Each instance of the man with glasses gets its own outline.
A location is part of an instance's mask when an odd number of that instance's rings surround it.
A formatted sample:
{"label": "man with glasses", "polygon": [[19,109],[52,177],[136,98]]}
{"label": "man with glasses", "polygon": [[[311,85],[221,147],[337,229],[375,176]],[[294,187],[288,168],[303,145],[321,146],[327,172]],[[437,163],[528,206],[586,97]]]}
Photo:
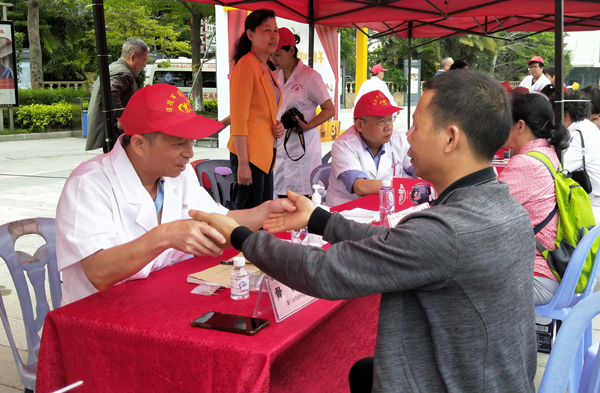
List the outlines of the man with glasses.
{"label": "man with glasses", "polygon": [[540,56],[533,56],[527,63],[530,75],[526,77],[522,81],[519,86],[522,87],[528,88],[530,93],[539,92],[547,85],[552,84],[552,83],[544,74],[544,59]]}
{"label": "man with glasses", "polygon": [[332,147],[332,166],[327,193],[327,203],[332,207],[358,198],[367,195],[377,193],[381,187],[382,181],[394,177],[413,177],[413,169],[407,154],[409,145],[404,134],[394,130],[393,125],[396,113],[402,109],[394,106],[382,91],[376,90],[363,95],[357,103],[354,109],[355,124],[345,131],[334,143]]}

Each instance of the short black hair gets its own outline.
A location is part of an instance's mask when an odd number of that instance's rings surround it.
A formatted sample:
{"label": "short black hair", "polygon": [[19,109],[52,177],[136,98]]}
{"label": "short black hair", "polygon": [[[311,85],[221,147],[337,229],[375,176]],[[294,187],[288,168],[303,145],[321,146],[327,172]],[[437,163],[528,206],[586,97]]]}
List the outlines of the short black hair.
{"label": "short black hair", "polygon": [[461,60],[457,60],[450,66],[450,70],[454,70],[463,69],[464,67],[468,67],[469,64],[465,61]]}
{"label": "short black hair", "polygon": [[549,66],[545,68],[544,69],[544,73],[550,75],[551,77],[555,77],[555,66]]}
{"label": "short black hair", "polygon": [[[564,97],[564,111],[569,114],[571,121],[576,122],[582,121],[590,118],[591,114],[591,106],[590,98],[587,94],[582,91],[572,91],[565,94]],[[577,100],[574,102],[569,102],[569,100]]]}
{"label": "short black hair", "polygon": [[433,78],[424,83],[424,90],[433,90],[435,93],[429,105],[429,110],[432,115],[434,128],[437,130],[454,125],[458,126],[466,135],[469,144],[475,156],[487,160],[491,160],[496,152],[505,144],[508,139],[512,123],[510,105],[505,89],[493,78],[489,74],[477,71],[447,73]]}
{"label": "short black hair", "polygon": [[600,89],[599,87],[594,85],[590,85],[582,89],[583,92],[587,94],[590,98],[592,107],[591,109],[591,113],[594,114],[600,114]]}
{"label": "short black hair", "polygon": [[[143,134],[139,134],[141,135],[147,139],[150,143],[151,144],[153,144],[155,140],[159,133],[160,132],[153,132],[151,133]],[[124,148],[130,144],[131,142],[132,135],[123,135],[121,142],[122,147]]]}

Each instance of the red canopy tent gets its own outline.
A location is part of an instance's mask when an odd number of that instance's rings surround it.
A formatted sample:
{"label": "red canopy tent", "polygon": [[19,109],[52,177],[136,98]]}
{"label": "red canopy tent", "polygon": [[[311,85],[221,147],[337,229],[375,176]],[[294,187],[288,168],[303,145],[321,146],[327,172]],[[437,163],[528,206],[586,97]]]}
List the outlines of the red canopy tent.
{"label": "red canopy tent", "polygon": [[[410,40],[415,37],[439,37],[461,34],[475,34],[498,38],[493,34],[502,31],[533,31],[538,32],[555,30],[556,34],[556,85],[562,84],[563,78],[562,52],[564,31],[589,30],[600,29],[600,1],[596,0],[391,0],[187,0],[192,1],[251,10],[270,7],[280,17],[309,24],[309,65],[312,65],[314,25],[337,27],[366,27],[377,32],[374,36],[391,33]],[[107,124],[113,124],[109,90],[108,64],[104,26],[103,0],[97,0],[93,3],[96,28],[97,47],[104,105]],[[557,119],[562,120],[562,89],[558,89],[561,95],[557,109]],[[114,143],[114,138],[108,135],[108,130],[112,128],[107,125],[107,139]]]}

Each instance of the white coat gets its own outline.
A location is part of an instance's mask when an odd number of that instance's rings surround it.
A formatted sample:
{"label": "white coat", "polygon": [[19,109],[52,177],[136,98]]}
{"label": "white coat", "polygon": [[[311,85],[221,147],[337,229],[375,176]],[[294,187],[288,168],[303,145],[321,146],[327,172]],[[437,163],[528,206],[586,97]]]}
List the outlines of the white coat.
{"label": "white coat", "polygon": [[[99,291],[85,277],[80,261],[98,251],[123,244],[138,238],[157,226],[158,220],[154,202],[142,183],[122,146],[120,137],[110,153],[97,156],[79,165],[67,179],[57,206],[56,223],[56,246],[58,266],[63,275],[62,303],[67,304]],[[177,178],[163,178],[164,196],[161,222],[165,223],[188,218],[189,209],[226,214],[228,210],[216,204],[209,194],[200,186],[194,170],[190,164]],[[146,278],[151,272],[188,258],[187,254],[174,249],[167,249],[138,272],[124,281]]]}
{"label": "white coat", "polygon": [[389,90],[387,84],[376,76],[372,76],[368,81],[364,81],[355,97],[354,104],[355,107],[359,100],[364,94],[374,91],[378,90],[384,93],[384,94],[390,101],[393,105],[397,105],[396,104],[392,95]]}
{"label": "white coat", "polygon": [[[278,138],[277,143],[277,157],[274,169],[274,195],[286,195],[288,189],[302,195],[312,195],[312,188],[310,177],[312,170],[322,163],[322,157],[320,136],[317,127],[310,130],[304,132],[306,153],[299,161],[292,161],[285,152],[284,145],[284,137]],[[277,116],[278,121],[287,110],[294,107],[304,115],[305,121],[309,122],[316,117],[316,107],[331,99],[320,74],[309,67],[299,60],[290,78],[285,82],[283,70],[274,71],[275,76],[282,91],[283,100]],[[293,132],[290,136],[287,147],[288,152],[293,159],[301,156],[303,152],[297,133]]]}
{"label": "white coat", "polygon": [[534,84],[532,75],[526,76],[520,84],[519,87],[524,87],[529,89],[530,93],[540,92],[545,86],[553,83],[543,74]]}
{"label": "white coat", "polygon": [[392,163],[398,163],[399,177],[413,177],[406,173],[407,169],[412,172],[410,158],[407,154],[409,145],[405,135],[395,130],[390,141],[384,144],[385,152],[380,158],[379,167],[375,166],[374,159],[356,128],[352,126],[337,138],[332,147],[332,169],[329,179],[329,183],[326,196],[326,201],[329,206],[335,206],[360,198],[354,193],[350,193],[342,180],[338,179],[339,175],[347,171],[360,171],[365,173],[369,179],[385,180],[393,178]]}

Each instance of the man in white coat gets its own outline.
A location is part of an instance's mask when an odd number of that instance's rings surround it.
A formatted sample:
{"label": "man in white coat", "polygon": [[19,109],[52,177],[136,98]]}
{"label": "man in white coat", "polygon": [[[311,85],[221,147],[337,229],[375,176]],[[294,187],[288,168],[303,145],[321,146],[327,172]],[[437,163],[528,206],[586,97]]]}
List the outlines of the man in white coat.
{"label": "man in white coat", "polygon": [[384,69],[380,64],[376,64],[378,65],[373,66],[371,70],[372,76],[369,80],[365,81],[361,86],[355,98],[354,103],[355,107],[362,96],[370,92],[375,91],[381,91],[389,99],[390,103],[395,104],[392,94],[391,94],[387,85],[383,80],[385,71],[388,69]]}
{"label": "man in white coat", "polygon": [[363,96],[354,109],[354,125],[341,134],[334,143],[332,147],[332,166],[327,193],[327,204],[333,207],[366,195],[377,193],[382,185],[382,180],[390,179],[394,177],[414,177],[413,167],[407,154],[409,146],[405,135],[393,129],[393,123],[396,113],[401,110],[390,102],[382,91],[373,91]]}
{"label": "man in white coat", "polygon": [[133,95],[120,118],[124,131],[111,152],[93,158],[77,167],[66,181],[58,204],[56,217],[56,244],[58,265],[63,277],[63,304],[67,304],[124,281],[146,278],[151,272],[196,255],[220,256],[225,239],[206,224],[189,219],[188,213],[191,209],[228,214],[258,230],[270,212],[296,210],[288,199],[267,202],[250,210],[229,211],[216,203],[200,185],[194,170],[188,163],[193,156],[192,140],[210,135],[222,128],[222,124],[195,114],[188,99],[178,88],[165,84],[157,84],[141,89]]}
{"label": "man in white coat", "polygon": [[533,56],[527,63],[530,75],[524,78],[518,87],[524,87],[529,89],[530,93],[540,92],[546,85],[553,84],[544,74],[544,59],[540,56]]}

